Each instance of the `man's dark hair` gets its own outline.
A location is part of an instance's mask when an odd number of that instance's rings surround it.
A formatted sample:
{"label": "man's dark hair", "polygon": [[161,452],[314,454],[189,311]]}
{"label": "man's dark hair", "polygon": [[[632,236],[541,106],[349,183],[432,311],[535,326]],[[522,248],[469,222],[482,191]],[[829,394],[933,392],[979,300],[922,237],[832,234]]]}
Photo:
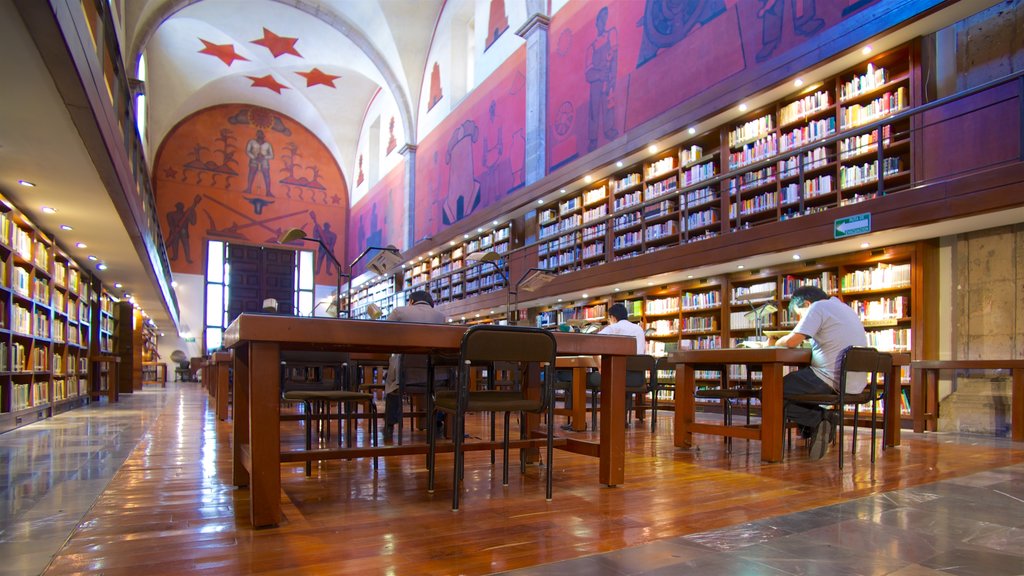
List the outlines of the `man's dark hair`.
{"label": "man's dark hair", "polygon": [[801,286],[794,290],[789,303],[789,310],[795,313],[795,310],[803,306],[806,301],[811,303],[822,300],[827,300],[830,296],[820,288],[813,286]]}
{"label": "man's dark hair", "polygon": [[629,315],[627,310],[625,306],[620,303],[616,303],[610,307],[609,314],[617,320],[626,320]]}
{"label": "man's dark hair", "polygon": [[432,307],[434,306],[434,302],[432,298],[428,292],[424,291],[415,291],[409,294],[409,300],[411,304],[415,304],[421,302],[425,303]]}

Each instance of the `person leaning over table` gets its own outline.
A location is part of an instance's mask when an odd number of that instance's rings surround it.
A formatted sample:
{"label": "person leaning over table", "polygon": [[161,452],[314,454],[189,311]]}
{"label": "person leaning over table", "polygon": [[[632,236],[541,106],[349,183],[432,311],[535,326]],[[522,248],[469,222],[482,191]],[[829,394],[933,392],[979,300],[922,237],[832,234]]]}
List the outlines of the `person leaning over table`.
{"label": "person leaning over table", "polygon": [[[443,313],[435,308],[431,296],[426,291],[414,291],[409,296],[409,304],[395,308],[385,320],[399,322],[432,323],[443,324],[445,320]],[[398,380],[401,362],[401,354],[392,354],[389,360],[389,366],[385,382],[385,418],[384,439],[390,441],[393,437],[393,429],[402,417],[402,407],[401,400],[398,390]]]}
{"label": "person leaning over table", "polygon": [[[802,367],[783,377],[783,399],[798,394],[831,394],[836,392],[839,380],[838,369],[843,350],[851,346],[865,346],[867,342],[866,332],[859,318],[852,308],[835,297],[831,297],[818,287],[802,286],[793,291],[788,309],[800,319],[791,332],[777,339],[771,337],[768,344],[796,348],[810,337],[812,354],[810,366]],[[798,403],[785,401],[785,418],[799,424],[803,436],[810,439],[809,454],[810,460],[819,460],[827,453],[836,423],[826,417],[826,410],[819,405]],[[847,392],[858,393],[866,386],[866,374],[850,374],[847,379]]]}

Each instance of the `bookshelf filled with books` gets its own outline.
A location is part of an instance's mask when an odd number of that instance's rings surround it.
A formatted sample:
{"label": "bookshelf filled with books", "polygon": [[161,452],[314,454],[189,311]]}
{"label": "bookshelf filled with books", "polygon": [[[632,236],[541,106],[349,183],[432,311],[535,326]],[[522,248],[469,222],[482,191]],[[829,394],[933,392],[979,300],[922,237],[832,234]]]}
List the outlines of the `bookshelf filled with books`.
{"label": "bookshelf filled with books", "polygon": [[[935,248],[928,243],[919,242],[862,251],[809,261],[797,261],[767,268],[699,279],[628,293],[613,293],[603,297],[543,307],[534,311],[535,325],[552,329],[563,324],[594,329],[604,321],[604,310],[614,302],[626,303],[631,320],[646,329],[648,354],[666,356],[679,349],[709,349],[746,345],[756,339],[759,322],[762,330],[788,331],[796,325],[796,318],[787,311],[793,292],[798,286],[813,285],[840,299],[857,311],[868,333],[868,344],[884,351],[921,353],[922,342],[914,342],[912,335],[923,330],[927,316],[936,314],[934,302],[927,302],[924,274],[914,274],[914,270]],[[697,375],[699,380],[716,387],[722,379],[718,371],[706,371]],[[672,406],[672,392],[667,391],[658,399],[661,406]],[[732,371],[729,380],[746,381],[748,375],[742,371]],[[905,370],[901,379],[905,389],[909,387],[909,374]],[[749,375],[752,381],[757,382],[760,376],[756,371]],[[717,400],[700,405],[719,406]]]}
{"label": "bookshelf filled with books", "polygon": [[513,247],[513,226],[510,221],[490,229],[479,229],[473,234],[467,233],[460,238],[451,240],[446,248],[434,250],[410,263],[405,269],[401,283],[406,296],[413,290],[425,290],[431,294],[437,304],[441,304],[504,289],[507,283],[507,267],[501,258]]}
{"label": "bookshelf filled with books", "polygon": [[352,292],[352,318],[361,318],[386,317],[395,307],[403,305],[405,301],[404,293],[396,290],[396,275],[389,275],[376,278],[363,284]]}
{"label": "bookshelf filled with books", "polygon": [[908,119],[884,120],[911,106],[912,70],[910,48],[904,47],[866,61],[834,77],[799,88],[788,97],[699,135],[689,135],[677,146],[656,152],[636,165],[613,169],[607,179],[570,194],[561,193],[537,211],[539,265],[563,273],[617,261],[671,247],[862,202],[907,188],[911,183],[910,124]]}
{"label": "bookshelf filled with books", "polygon": [[87,330],[83,333],[82,312],[88,310],[88,293],[82,291],[82,281],[88,275],[54,241],[52,237],[35,227],[31,221],[4,201],[0,203],[0,433],[87,403],[88,359],[91,340]]}

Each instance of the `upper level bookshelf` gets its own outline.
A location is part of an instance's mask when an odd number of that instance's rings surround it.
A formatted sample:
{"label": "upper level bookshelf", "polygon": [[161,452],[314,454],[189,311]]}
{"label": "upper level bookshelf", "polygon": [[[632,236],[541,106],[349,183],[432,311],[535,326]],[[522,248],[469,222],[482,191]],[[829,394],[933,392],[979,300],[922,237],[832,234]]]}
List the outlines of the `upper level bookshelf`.
{"label": "upper level bookshelf", "polygon": [[374,279],[362,285],[352,293],[352,318],[369,318],[369,308],[371,304],[376,305],[380,310],[382,317],[386,317],[395,307],[403,305],[405,301],[405,293],[396,290],[396,278],[394,274]]}
{"label": "upper level bookshelf", "polygon": [[575,191],[560,194],[537,210],[538,266],[562,272],[579,270],[729,233],[865,201],[911,186],[910,121],[902,119],[867,130],[863,127],[883,120],[911,106],[911,50],[906,47],[878,56],[827,80],[806,86],[790,96],[710,131],[684,139],[678,146],[657,152],[635,165],[619,168],[606,178]]}
{"label": "upper level bookshelf", "polygon": [[461,238],[450,241],[446,248],[435,250],[411,263],[404,273],[401,288],[407,293],[416,290],[427,290],[437,303],[441,304],[502,289],[506,286],[507,268],[497,265],[501,262],[490,262],[474,261],[469,255],[492,252],[500,256],[505,254],[512,248],[513,232],[512,221],[488,230],[478,229],[475,234],[464,234]]}

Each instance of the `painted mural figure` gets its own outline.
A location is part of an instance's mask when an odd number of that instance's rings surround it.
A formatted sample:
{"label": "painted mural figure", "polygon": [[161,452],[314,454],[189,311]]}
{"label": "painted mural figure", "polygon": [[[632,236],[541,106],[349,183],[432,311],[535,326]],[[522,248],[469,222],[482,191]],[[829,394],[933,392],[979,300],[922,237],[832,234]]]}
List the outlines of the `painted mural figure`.
{"label": "painted mural figure", "polygon": [[656,56],[659,50],[673,46],[690,34],[698,24],[705,25],[726,11],[724,0],[647,0],[643,17],[637,25],[644,29],[637,64],[638,68]]}
{"label": "painted mural figure", "polygon": [[166,236],[166,245],[169,260],[178,261],[179,245],[183,248],[184,256],[187,263],[191,264],[190,250],[189,227],[197,223],[196,208],[201,199],[197,194],[192,205],[186,210],[184,202],[176,202],[174,210],[165,214],[168,225],[168,232]]}
{"label": "painted mural figure", "polygon": [[615,88],[618,52],[617,31],[614,27],[606,29],[608,18],[608,9],[606,5],[600,9],[595,20],[597,36],[587,49],[585,69],[585,78],[590,86],[588,138],[588,152],[597,148],[599,131],[603,129],[604,136],[611,141],[619,135],[615,123],[615,103],[613,95]]}
{"label": "painted mural figure", "polygon": [[341,270],[335,271],[336,267],[332,258],[337,238],[337,234],[331,230],[330,223],[326,223],[320,224],[314,211],[310,211],[309,213],[313,220],[314,226],[313,238],[321,240],[323,245],[318,244],[317,255],[315,265],[315,274],[319,276],[326,261],[327,266],[327,273],[335,274]]}
{"label": "painted mural figure", "polygon": [[489,121],[485,132],[482,137],[483,158],[482,163],[486,171],[483,176],[482,188],[493,195],[499,195],[508,191],[512,188],[512,170],[509,158],[504,156],[503,124],[501,119],[496,112],[496,101],[492,100],[489,107]]}
{"label": "painted mural figure", "polygon": [[[762,19],[762,47],[756,55],[756,61],[760,62],[769,58],[781,41],[784,22],[784,11],[786,0],[763,0],[763,5],[758,12],[758,17]],[[794,31],[803,36],[811,36],[825,26],[824,20],[816,17],[816,0],[790,0],[791,6]]]}
{"label": "painted mural figure", "polygon": [[395,118],[391,116],[389,123],[389,137],[388,144],[386,150],[386,155],[391,153],[397,145],[396,137],[394,133],[395,123]]}
{"label": "painted mural figure", "polygon": [[265,140],[265,136],[262,130],[257,130],[255,138],[249,140],[246,146],[246,153],[249,158],[249,168],[247,185],[245,193],[253,194],[253,182],[257,173],[262,174],[266,195],[272,197],[270,182],[270,161],[274,156],[273,146],[269,142]]}
{"label": "painted mural figure", "polygon": [[443,222],[447,225],[454,223],[473,211],[480,203],[480,184],[474,177],[473,145],[479,138],[479,130],[475,122],[467,120],[454,130],[448,144],[445,161],[449,168],[448,190],[442,209]]}

